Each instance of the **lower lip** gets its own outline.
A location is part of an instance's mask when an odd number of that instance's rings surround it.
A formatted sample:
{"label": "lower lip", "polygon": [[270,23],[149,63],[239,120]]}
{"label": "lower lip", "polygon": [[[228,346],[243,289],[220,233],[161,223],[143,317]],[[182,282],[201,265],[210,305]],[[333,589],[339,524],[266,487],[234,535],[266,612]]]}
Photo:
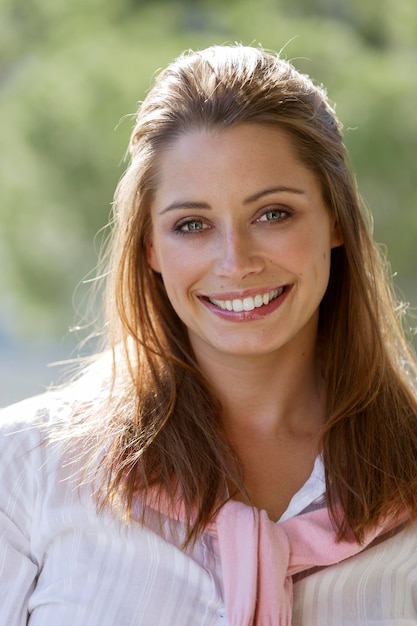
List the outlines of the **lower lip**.
{"label": "lower lip", "polygon": [[290,287],[286,287],[283,293],[268,304],[254,309],[250,311],[244,311],[238,312],[221,309],[206,299],[201,298],[201,302],[212,312],[223,319],[234,322],[247,322],[259,320],[269,315],[281,306],[289,293],[291,288]]}

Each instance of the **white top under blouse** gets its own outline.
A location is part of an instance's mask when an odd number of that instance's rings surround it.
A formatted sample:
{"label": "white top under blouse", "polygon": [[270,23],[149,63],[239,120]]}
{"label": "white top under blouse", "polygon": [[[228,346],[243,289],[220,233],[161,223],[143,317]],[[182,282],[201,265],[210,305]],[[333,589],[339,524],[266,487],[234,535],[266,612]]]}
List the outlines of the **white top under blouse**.
{"label": "white top under blouse", "polygon": [[[184,536],[184,526],[178,521],[175,533],[160,527],[158,514],[150,514],[145,529],[137,522],[125,527],[108,513],[98,514],[88,485],[77,489],[73,479],[75,467],[64,462],[59,446],[46,445],[37,422],[41,412],[45,421],[52,420],[61,408],[51,396],[42,396],[14,405],[0,414],[0,626],[227,626],[224,609],[220,560],[210,534],[202,535],[195,545],[184,552],[179,547]],[[395,535],[338,564],[302,575],[294,584],[293,626],[408,626],[417,623],[417,534],[414,528],[400,531]],[[310,478],[292,500],[280,522],[308,509],[323,505],[324,483],[322,464],[318,458]]]}

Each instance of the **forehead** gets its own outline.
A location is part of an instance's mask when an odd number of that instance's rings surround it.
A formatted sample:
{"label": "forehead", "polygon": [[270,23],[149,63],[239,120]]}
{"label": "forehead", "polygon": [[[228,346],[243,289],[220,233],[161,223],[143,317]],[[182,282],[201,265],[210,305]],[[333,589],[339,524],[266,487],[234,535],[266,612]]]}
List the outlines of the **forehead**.
{"label": "forehead", "polygon": [[244,192],[250,193],[252,185],[264,185],[279,184],[291,186],[303,184],[312,187],[320,186],[317,177],[301,160],[298,156],[293,138],[287,132],[280,128],[256,124],[243,124],[227,129],[192,129],[178,137],[166,148],[161,152],[157,161],[157,176],[158,180],[156,195],[160,198],[177,190],[184,194],[191,193],[195,190],[209,190],[221,183],[226,187],[238,186]]}

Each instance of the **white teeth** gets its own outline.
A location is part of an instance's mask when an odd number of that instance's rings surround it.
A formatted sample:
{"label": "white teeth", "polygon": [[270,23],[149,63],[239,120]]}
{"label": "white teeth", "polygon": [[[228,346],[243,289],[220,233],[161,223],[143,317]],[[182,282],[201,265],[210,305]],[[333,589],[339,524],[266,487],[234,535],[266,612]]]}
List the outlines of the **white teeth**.
{"label": "white teeth", "polygon": [[246,311],[252,311],[255,307],[254,299],[251,297],[246,297],[243,301],[243,309]]}
{"label": "white teeth", "polygon": [[253,297],[247,297],[243,299],[223,300],[217,300],[210,298],[211,302],[223,310],[238,312],[246,311],[250,311],[268,304],[282,294],[285,288],[281,287],[280,289],[273,290],[264,294],[258,294]]}
{"label": "white teeth", "polygon": [[243,309],[243,301],[238,299],[235,299],[232,301],[232,305],[233,311],[237,312],[241,312]]}

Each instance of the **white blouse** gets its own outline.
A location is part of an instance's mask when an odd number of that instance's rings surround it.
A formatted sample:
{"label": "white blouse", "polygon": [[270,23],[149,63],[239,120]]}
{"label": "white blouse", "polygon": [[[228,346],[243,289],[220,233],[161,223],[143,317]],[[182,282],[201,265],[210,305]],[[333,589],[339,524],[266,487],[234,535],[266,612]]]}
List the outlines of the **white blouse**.
{"label": "white blouse", "polygon": [[[45,421],[53,419],[61,408],[50,396],[31,399],[11,407],[0,413],[0,626],[191,626],[227,626],[224,608],[220,559],[211,536],[203,534],[194,547],[184,552],[179,547],[184,537],[184,527],[179,521],[173,530],[163,518],[162,530],[157,514],[149,514],[146,528],[134,523],[125,527],[108,513],[98,514],[88,486],[77,487],[74,480],[75,466],[64,462],[60,446],[44,444],[44,434],[37,424],[41,412]],[[417,534],[413,530],[402,530],[392,537],[339,564],[300,576],[294,586],[293,626],[356,626],[376,624],[380,626],[406,626],[417,623]],[[320,506],[324,490],[323,469],[318,459],[311,477],[291,502],[281,521],[310,508]]]}

